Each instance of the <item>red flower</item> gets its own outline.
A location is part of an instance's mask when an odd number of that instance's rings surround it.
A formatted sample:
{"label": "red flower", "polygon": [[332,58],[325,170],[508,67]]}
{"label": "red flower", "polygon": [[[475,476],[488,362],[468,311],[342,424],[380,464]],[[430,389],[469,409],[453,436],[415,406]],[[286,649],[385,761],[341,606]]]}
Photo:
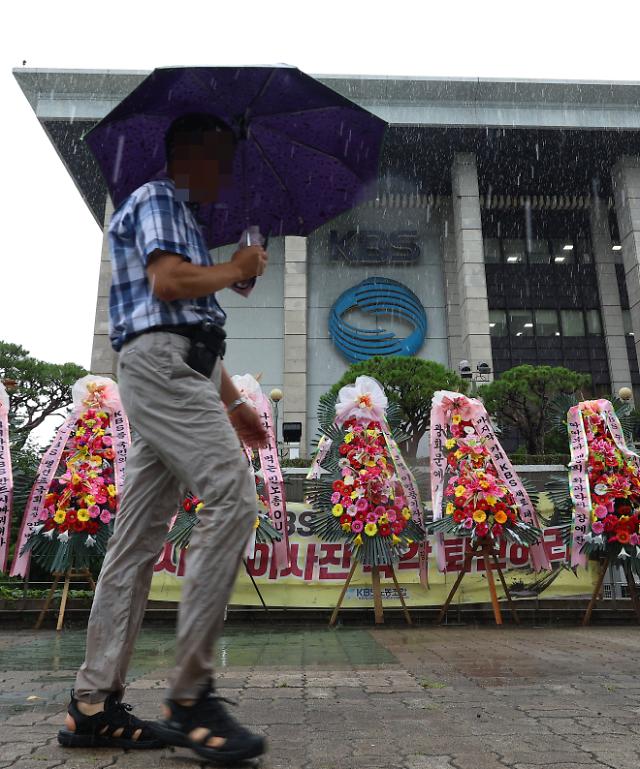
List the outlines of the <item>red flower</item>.
{"label": "red flower", "polygon": [[352,519],[348,514],[343,514],[340,518],[340,524],[343,525],[347,523],[351,523]]}
{"label": "red flower", "polygon": [[403,531],[406,526],[406,523],[403,518],[401,521],[397,521],[393,523],[391,527],[394,534],[398,535]]}
{"label": "red flower", "polygon": [[630,533],[625,529],[618,529],[617,533],[617,537],[618,541],[622,544],[627,544],[630,539]]}
{"label": "red flower", "polygon": [[56,525],[52,518],[50,518],[45,521],[44,526],[44,531],[47,531],[53,529]]}
{"label": "red flower", "polygon": [[75,512],[76,511],[68,511],[65,520],[67,524],[72,525],[77,521],[77,516]]}
{"label": "red flower", "polygon": [[606,532],[613,532],[618,524],[618,520],[616,516],[612,514],[610,514],[605,517],[604,522],[604,527]]}
{"label": "red flower", "polygon": [[92,535],[97,533],[99,529],[99,523],[95,520],[90,520],[85,523],[85,527],[88,533]]}
{"label": "red flower", "polygon": [[192,499],[188,498],[184,500],[183,504],[183,508],[185,512],[190,512],[193,508],[193,504]]}
{"label": "red flower", "polygon": [[488,534],[489,528],[485,522],[477,524],[475,530],[478,537],[484,537]]}
{"label": "red flower", "polygon": [[362,522],[365,522],[366,518],[366,515],[365,514],[361,512],[357,512],[355,516],[355,520],[358,520]]}
{"label": "red flower", "polygon": [[76,532],[80,532],[84,530],[85,528],[85,522],[84,522],[76,520],[71,524],[72,529]]}
{"label": "red flower", "polygon": [[339,480],[335,480],[332,485],[333,491],[337,492],[344,493],[345,488],[343,482]]}
{"label": "red flower", "polygon": [[115,451],[111,448],[106,448],[103,453],[106,459],[111,460],[115,459]]}
{"label": "red flower", "polygon": [[348,445],[344,444],[340,445],[339,450],[340,455],[344,456],[348,455],[347,454],[350,450]]}
{"label": "red flower", "polygon": [[378,530],[381,536],[386,537],[390,536],[391,534],[391,527],[388,523],[386,524],[381,524],[378,526]]}
{"label": "red flower", "polygon": [[456,523],[461,523],[465,520],[466,516],[462,510],[455,510],[453,514],[453,518]]}
{"label": "red flower", "polygon": [[69,524],[65,521],[65,522],[56,525],[56,527],[59,533],[67,532],[69,528]]}

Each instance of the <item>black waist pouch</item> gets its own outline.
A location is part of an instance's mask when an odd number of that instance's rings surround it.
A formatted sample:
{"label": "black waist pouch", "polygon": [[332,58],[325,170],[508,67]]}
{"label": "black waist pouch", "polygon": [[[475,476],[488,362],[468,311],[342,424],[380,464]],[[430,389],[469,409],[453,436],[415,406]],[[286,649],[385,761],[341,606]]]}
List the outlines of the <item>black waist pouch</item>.
{"label": "black waist pouch", "polygon": [[191,344],[186,360],[187,365],[205,377],[210,378],[218,358],[223,359],[226,349],[226,333],[221,327],[209,322],[205,322],[189,328]]}

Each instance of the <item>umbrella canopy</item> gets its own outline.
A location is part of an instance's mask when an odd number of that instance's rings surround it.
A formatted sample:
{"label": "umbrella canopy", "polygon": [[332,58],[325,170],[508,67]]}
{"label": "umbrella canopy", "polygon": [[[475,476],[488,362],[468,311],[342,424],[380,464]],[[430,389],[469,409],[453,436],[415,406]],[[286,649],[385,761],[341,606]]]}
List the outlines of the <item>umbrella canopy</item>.
{"label": "umbrella canopy", "polygon": [[115,207],[140,186],[156,177],[166,166],[164,135],[173,120],[190,112],[208,112],[228,123],[240,139],[234,160],[233,185],[222,192],[217,203],[201,207],[199,217],[205,228],[209,248],[237,241],[245,227],[258,224],[262,232],[274,235],[305,235],[332,218],[360,202],[367,196],[368,186],[377,182],[379,154],[387,123],[292,66],[267,67],[200,67],[156,69],[85,137],[103,173]]}

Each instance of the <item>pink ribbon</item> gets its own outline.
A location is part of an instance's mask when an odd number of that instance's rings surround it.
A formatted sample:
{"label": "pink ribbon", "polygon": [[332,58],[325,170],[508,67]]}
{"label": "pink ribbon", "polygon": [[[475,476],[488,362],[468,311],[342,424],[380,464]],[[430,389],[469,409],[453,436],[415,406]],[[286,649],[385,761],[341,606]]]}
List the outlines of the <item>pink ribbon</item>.
{"label": "pink ribbon", "polygon": [[331,448],[333,440],[324,435],[322,435],[318,443],[316,454],[306,478],[308,480],[315,480],[321,477],[321,465]]}
{"label": "pink ribbon", "polygon": [[114,465],[114,483],[118,496],[121,494],[124,487],[124,478],[128,448],[131,441],[129,423],[126,415],[118,396],[118,402],[111,414],[110,419],[110,423],[113,445],[115,454]]}
{"label": "pink ribbon", "polygon": [[0,572],[5,572],[7,567],[12,514],[13,488],[13,478],[10,452],[8,410],[4,403],[0,402]]}
{"label": "pink ribbon", "polygon": [[[422,505],[417,485],[415,479],[390,432],[388,424],[384,419],[379,422],[389,451],[392,458],[414,521],[423,530],[425,525]],[[426,540],[420,544],[418,549],[420,581],[424,588],[428,587],[427,556]]]}
{"label": "pink ribbon", "polygon": [[[456,394],[443,391],[435,394],[431,420],[431,448],[439,451],[442,459],[441,476],[434,476],[434,451],[431,455],[432,473],[432,493],[434,520],[442,518],[443,487],[446,464],[442,436],[446,434],[444,427],[444,419],[450,412],[457,405],[464,421],[471,421],[478,436],[482,438],[491,458],[492,463],[499,477],[510,491],[518,506],[520,518],[529,525],[541,529],[535,508],[498,439],[485,408],[480,401]],[[529,548],[532,565],[535,571],[552,568],[542,542],[538,542]],[[444,562],[444,552],[439,555],[438,565]],[[439,446],[435,445],[439,437]],[[440,428],[434,431],[438,424]],[[436,550],[441,550],[439,545]]]}
{"label": "pink ribbon", "polygon": [[30,494],[25,510],[18,537],[15,553],[10,572],[10,576],[18,576],[25,577],[30,563],[30,551],[21,553],[32,530],[37,524],[40,514],[44,507],[45,499],[55,473],[59,465],[62,454],[71,432],[79,415],[79,410],[74,410],[58,430],[52,443],[43,456],[39,465],[35,482]]}
{"label": "pink ribbon", "polygon": [[590,520],[592,505],[587,467],[589,449],[580,405],[569,408],[567,416],[567,425],[570,441],[571,458],[569,466],[569,479],[570,493],[574,509],[574,523],[572,532],[571,567],[587,566],[587,556],[582,550],[586,536],[590,528]]}
{"label": "pink ribbon", "polygon": [[274,542],[274,556],[277,568],[289,568],[290,558],[288,536],[288,524],[283,479],[278,456],[277,443],[270,404],[268,399],[262,392],[256,400],[259,415],[268,437],[268,446],[259,449],[259,454],[268,504],[270,519],[275,529],[280,535],[280,540]]}

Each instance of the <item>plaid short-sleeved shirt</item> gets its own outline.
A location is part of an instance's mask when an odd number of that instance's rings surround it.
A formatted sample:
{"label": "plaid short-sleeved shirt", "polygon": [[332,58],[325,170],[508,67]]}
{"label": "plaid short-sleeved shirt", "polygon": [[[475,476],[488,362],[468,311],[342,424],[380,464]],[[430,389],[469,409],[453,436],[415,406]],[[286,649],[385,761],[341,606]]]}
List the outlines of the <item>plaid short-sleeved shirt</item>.
{"label": "plaid short-sleeved shirt", "polygon": [[146,271],[149,256],[157,249],[180,255],[195,265],[212,265],[212,261],[200,228],[187,203],[176,199],[174,181],[162,179],[145,184],[132,193],[114,213],[108,231],[112,265],[112,283],[110,293],[110,338],[114,349],[118,352],[129,337],[156,326],[194,324],[206,319],[222,326],[227,318],[213,295],[193,300],[160,301],[153,293]]}

